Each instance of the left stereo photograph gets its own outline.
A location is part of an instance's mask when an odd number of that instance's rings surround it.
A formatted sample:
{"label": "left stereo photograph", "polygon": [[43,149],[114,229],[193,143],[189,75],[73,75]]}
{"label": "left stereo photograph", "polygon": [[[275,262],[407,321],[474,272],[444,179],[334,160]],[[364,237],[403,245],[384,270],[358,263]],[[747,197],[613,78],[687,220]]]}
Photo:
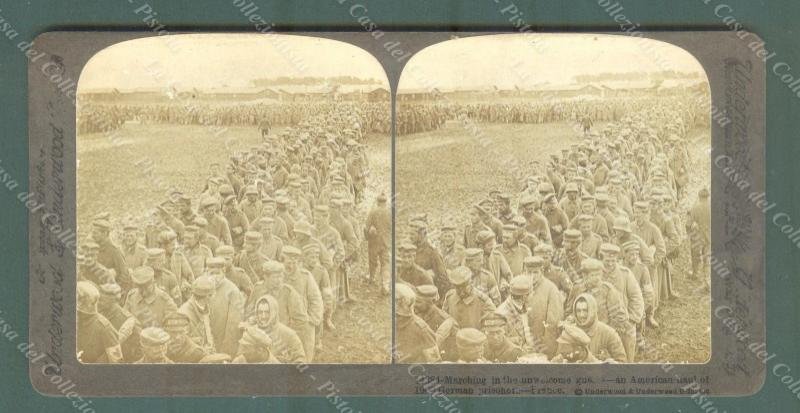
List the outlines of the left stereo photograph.
{"label": "left stereo photograph", "polygon": [[390,363],[392,324],[390,283],[391,225],[391,137],[390,88],[384,69],[372,55],[353,45],[328,39],[290,35],[190,34],[143,38],[116,43],[96,53],[83,68],[77,87],[77,209],[76,356],[81,363]]}

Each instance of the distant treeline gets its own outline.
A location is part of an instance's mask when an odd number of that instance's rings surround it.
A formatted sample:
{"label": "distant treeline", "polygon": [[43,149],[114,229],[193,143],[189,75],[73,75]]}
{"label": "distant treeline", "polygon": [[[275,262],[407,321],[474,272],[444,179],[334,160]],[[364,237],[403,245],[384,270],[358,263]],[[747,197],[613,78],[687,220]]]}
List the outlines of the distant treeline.
{"label": "distant treeline", "polygon": [[253,81],[254,86],[261,87],[292,84],[303,85],[334,84],[373,84],[380,85],[383,83],[376,79],[365,79],[352,76],[322,77],[304,76],[306,77],[290,77],[282,76],[282,77],[258,79],[254,80]]}
{"label": "distant treeline", "polygon": [[583,83],[609,81],[640,80],[656,80],[679,79],[699,79],[703,78],[703,74],[699,72],[684,72],[672,70],[665,70],[657,72],[629,72],[625,73],[613,72],[606,72],[595,74],[575,75],[574,79],[576,83]]}

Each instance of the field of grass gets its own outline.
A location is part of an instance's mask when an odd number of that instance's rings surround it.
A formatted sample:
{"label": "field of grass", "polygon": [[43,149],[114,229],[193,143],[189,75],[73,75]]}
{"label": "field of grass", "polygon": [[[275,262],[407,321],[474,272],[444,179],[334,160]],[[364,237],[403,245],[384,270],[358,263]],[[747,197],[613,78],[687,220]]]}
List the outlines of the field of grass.
{"label": "field of grass", "polygon": [[[399,137],[396,150],[397,220],[396,228],[399,234],[410,214],[426,212],[435,232],[445,217],[451,217],[461,224],[467,224],[469,206],[488,196],[490,190],[495,189],[515,194],[521,190],[522,182],[515,182],[515,176],[527,176],[533,170],[529,167],[534,160],[545,165],[550,156],[581,140],[567,123],[539,124],[478,124],[483,138],[479,139],[459,124],[451,122],[444,129]],[[699,290],[701,283],[688,281],[685,277],[690,269],[688,240],[674,266],[674,285],[681,296],[680,300],[665,303],[657,314],[661,329],[647,329],[645,336],[647,353],[640,359],[645,362],[700,363],[707,361],[710,351],[710,310],[707,293]],[[695,131],[691,150],[694,174],[689,194],[695,193],[700,185],[707,185],[709,177],[708,131]],[[693,196],[683,206],[693,201]],[[604,125],[595,125],[598,130]]]}
{"label": "field of grass", "polygon": [[[86,238],[92,217],[101,212],[110,212],[117,227],[126,217],[143,218],[155,205],[167,199],[170,188],[176,188],[188,194],[201,193],[212,162],[226,164],[231,153],[237,150],[246,150],[261,142],[260,133],[255,127],[229,127],[224,134],[215,137],[208,127],[197,125],[126,124],[114,135],[114,145],[108,135],[101,133],[78,136],[77,156],[79,161],[77,195],[79,239]],[[341,307],[333,319],[338,329],[323,338],[324,348],[314,361],[348,363],[385,362],[390,359],[389,348],[391,337],[391,299],[381,296],[379,286],[354,283],[351,288],[360,301]],[[371,172],[366,193],[366,200],[360,207],[364,217],[380,192],[390,193],[390,141],[388,136],[371,136],[367,138]],[[353,279],[366,273],[366,246],[362,245],[362,260],[354,269]]]}

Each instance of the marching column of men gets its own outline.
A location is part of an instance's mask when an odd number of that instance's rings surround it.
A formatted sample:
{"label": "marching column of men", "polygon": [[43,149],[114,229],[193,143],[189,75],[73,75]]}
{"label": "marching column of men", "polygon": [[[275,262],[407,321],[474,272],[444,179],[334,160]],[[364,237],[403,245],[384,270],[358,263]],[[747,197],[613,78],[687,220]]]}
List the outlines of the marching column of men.
{"label": "marching column of men", "polygon": [[[130,217],[116,220],[108,213],[98,214],[91,223],[91,237],[80,242],[77,290],[78,326],[77,353],[83,363],[312,363],[323,345],[322,336],[335,329],[333,316],[340,306],[356,300],[353,282],[379,284],[385,296],[390,288],[388,251],[391,223],[386,194],[380,194],[371,206],[364,200],[370,168],[363,143],[362,113],[349,106],[322,105],[319,111],[278,134],[265,133],[262,144],[232,155],[227,165],[212,164],[201,193],[174,193],[139,223]],[[356,264],[367,258],[361,255],[362,240],[367,244],[369,271],[365,275],[355,273]],[[118,229],[121,246],[114,243],[111,236]]]}
{"label": "marching column of men", "polygon": [[710,210],[708,189],[699,189],[696,199],[688,193],[689,132],[702,109],[693,105],[691,100],[675,98],[624,115],[620,121],[554,155],[545,170],[534,170],[516,195],[494,190],[463,212],[470,220],[462,227],[451,217],[444,218],[437,247],[429,247],[427,237],[434,227],[425,213],[412,214],[407,222],[408,240],[398,242],[397,307],[398,348],[395,356],[399,362],[603,362],[630,363],[640,361],[646,344],[643,335],[646,328],[659,328],[659,310],[680,298],[673,285],[675,261],[687,243],[691,251],[692,272],[686,278],[702,280],[707,293]]}

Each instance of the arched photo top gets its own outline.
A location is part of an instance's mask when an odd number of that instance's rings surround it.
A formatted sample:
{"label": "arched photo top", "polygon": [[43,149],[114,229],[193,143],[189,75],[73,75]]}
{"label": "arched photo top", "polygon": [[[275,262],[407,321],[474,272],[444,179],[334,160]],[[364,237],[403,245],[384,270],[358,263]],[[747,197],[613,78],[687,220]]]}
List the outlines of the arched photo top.
{"label": "arched photo top", "polygon": [[381,89],[388,91],[388,80],[382,67],[375,57],[359,47],[344,42],[316,37],[278,34],[182,34],[150,37],[120,42],[97,52],[85,65],[78,82],[78,94],[84,97],[104,93],[149,92],[169,94],[173,92],[192,91],[198,93],[257,92],[269,87],[282,94],[297,92],[290,85],[302,86],[323,91],[343,85],[342,93],[353,92],[366,93]]}
{"label": "arched photo top", "polygon": [[554,34],[509,34],[487,35],[454,39],[430,46],[415,54],[404,68],[398,85],[398,96],[411,93],[422,93],[446,95],[448,91],[491,89],[499,91],[524,90],[555,90],[575,88],[584,85],[609,89],[620,88],[651,88],[656,90],[677,87],[696,87],[708,91],[708,77],[697,59],[684,49],[662,41],[631,36],[598,34]]}

